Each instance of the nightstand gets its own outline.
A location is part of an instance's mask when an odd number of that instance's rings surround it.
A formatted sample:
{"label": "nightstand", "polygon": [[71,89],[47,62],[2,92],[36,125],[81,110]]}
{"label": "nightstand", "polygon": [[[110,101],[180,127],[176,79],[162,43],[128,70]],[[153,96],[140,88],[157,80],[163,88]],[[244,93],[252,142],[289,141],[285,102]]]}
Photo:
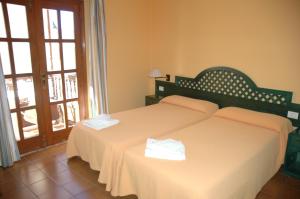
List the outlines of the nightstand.
{"label": "nightstand", "polygon": [[284,173],[286,174],[297,178],[300,179],[300,128],[298,128],[289,134],[288,143],[285,158],[284,169]]}
{"label": "nightstand", "polygon": [[149,96],[145,96],[145,104],[146,106],[158,103],[163,97],[154,95],[147,95]]}

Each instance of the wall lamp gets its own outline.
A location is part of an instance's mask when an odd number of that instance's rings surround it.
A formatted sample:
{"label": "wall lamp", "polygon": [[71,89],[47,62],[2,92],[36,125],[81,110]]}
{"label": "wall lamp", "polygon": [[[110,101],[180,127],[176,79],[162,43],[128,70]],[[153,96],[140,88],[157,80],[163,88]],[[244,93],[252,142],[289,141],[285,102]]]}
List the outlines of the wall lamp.
{"label": "wall lamp", "polygon": [[150,71],[149,76],[150,77],[157,79],[161,79],[165,78],[167,80],[165,81],[170,81],[170,75],[168,74],[165,75],[167,76],[163,76],[161,75],[161,71],[158,69],[154,69]]}

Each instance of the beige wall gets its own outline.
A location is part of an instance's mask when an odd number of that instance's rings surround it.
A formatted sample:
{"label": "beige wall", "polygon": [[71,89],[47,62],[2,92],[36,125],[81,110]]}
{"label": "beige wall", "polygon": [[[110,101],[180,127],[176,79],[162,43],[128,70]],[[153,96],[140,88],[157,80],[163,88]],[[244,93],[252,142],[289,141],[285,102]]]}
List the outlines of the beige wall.
{"label": "beige wall", "polygon": [[[194,77],[201,71],[207,67],[221,65],[232,66],[242,71],[247,74],[261,87],[288,90],[294,91],[294,101],[300,103],[300,27],[299,23],[300,19],[300,0],[226,0],[153,0],[153,27],[152,66],[160,68],[164,71],[173,74]],[[149,93],[153,92],[153,88],[150,83],[149,89]]]}
{"label": "beige wall", "polygon": [[116,112],[144,105],[144,98],[147,92],[147,86],[148,79],[147,75],[150,64],[150,44],[151,5],[151,1],[147,0],[106,0],[106,7],[107,32],[108,64],[108,92],[109,96],[110,112]]}
{"label": "beige wall", "polygon": [[171,73],[173,77],[177,75],[192,77],[196,76],[199,72],[208,67],[220,65],[232,66],[247,74],[261,87],[288,90],[294,91],[294,102],[300,103],[300,28],[299,24],[300,18],[300,0],[294,0],[191,0],[106,0],[106,8],[108,39],[108,78],[110,105],[111,113],[144,105],[144,95],[154,93],[154,80],[147,77],[150,68],[160,68],[163,73]]}

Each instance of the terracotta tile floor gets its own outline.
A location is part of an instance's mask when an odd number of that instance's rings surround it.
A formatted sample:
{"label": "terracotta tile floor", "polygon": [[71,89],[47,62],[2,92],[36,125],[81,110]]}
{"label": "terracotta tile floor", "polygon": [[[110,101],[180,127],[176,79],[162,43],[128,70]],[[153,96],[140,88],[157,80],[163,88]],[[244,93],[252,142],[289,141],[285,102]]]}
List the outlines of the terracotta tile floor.
{"label": "terracotta tile floor", "polygon": [[[105,186],[97,182],[99,172],[94,171],[90,169],[88,164],[78,158],[67,159],[65,155],[65,144],[59,144],[61,145],[54,146],[42,151],[31,154],[24,157],[12,167],[8,169],[4,169],[0,168],[0,193],[2,194],[1,199],[20,199],[18,198],[27,199],[37,198],[46,199],[68,199],[72,198],[83,199],[138,199],[134,196],[122,197],[113,198],[109,193],[105,191]],[[283,175],[279,173],[269,181],[258,195],[256,199],[300,199],[300,181]]]}

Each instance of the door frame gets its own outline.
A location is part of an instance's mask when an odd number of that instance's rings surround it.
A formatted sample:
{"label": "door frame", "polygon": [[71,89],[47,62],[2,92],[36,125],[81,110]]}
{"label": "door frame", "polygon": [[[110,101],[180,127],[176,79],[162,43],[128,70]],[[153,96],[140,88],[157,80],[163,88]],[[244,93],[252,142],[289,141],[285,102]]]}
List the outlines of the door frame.
{"label": "door frame", "polygon": [[[76,70],[77,74],[78,90],[78,102],[80,109],[80,118],[82,119],[86,118],[88,114],[87,103],[87,84],[86,63],[85,36],[84,13],[84,0],[1,0],[2,5],[7,3],[20,4],[26,7],[28,30],[28,34],[29,38],[25,41],[30,43],[32,70],[32,75],[34,84],[35,96],[35,107],[37,114],[37,122],[39,129],[39,135],[35,137],[27,139],[24,139],[23,133],[19,133],[22,140],[18,141],[18,146],[21,153],[25,153],[63,141],[67,139],[71,129],[69,129],[66,123],[66,129],[64,132],[54,133],[52,132],[51,115],[48,88],[48,81],[46,81],[46,89],[43,88],[43,84],[41,79],[41,75],[47,73],[43,28],[42,5],[46,4],[60,9],[67,10],[71,7],[76,7],[78,13],[74,15],[75,29],[73,34],[80,34],[76,38],[75,42],[76,50]],[[14,71],[14,60],[12,48],[12,41],[8,21],[8,15],[7,10],[3,7],[4,17],[6,21],[7,42],[10,42],[9,47],[11,67]],[[16,80],[17,75],[12,72],[12,76],[14,84],[14,89],[16,104],[16,109],[14,110],[20,111]],[[20,132],[22,131],[22,122],[20,113],[17,113]],[[1,38],[0,37],[0,41],[6,40]],[[23,39],[16,39],[21,41]]]}

